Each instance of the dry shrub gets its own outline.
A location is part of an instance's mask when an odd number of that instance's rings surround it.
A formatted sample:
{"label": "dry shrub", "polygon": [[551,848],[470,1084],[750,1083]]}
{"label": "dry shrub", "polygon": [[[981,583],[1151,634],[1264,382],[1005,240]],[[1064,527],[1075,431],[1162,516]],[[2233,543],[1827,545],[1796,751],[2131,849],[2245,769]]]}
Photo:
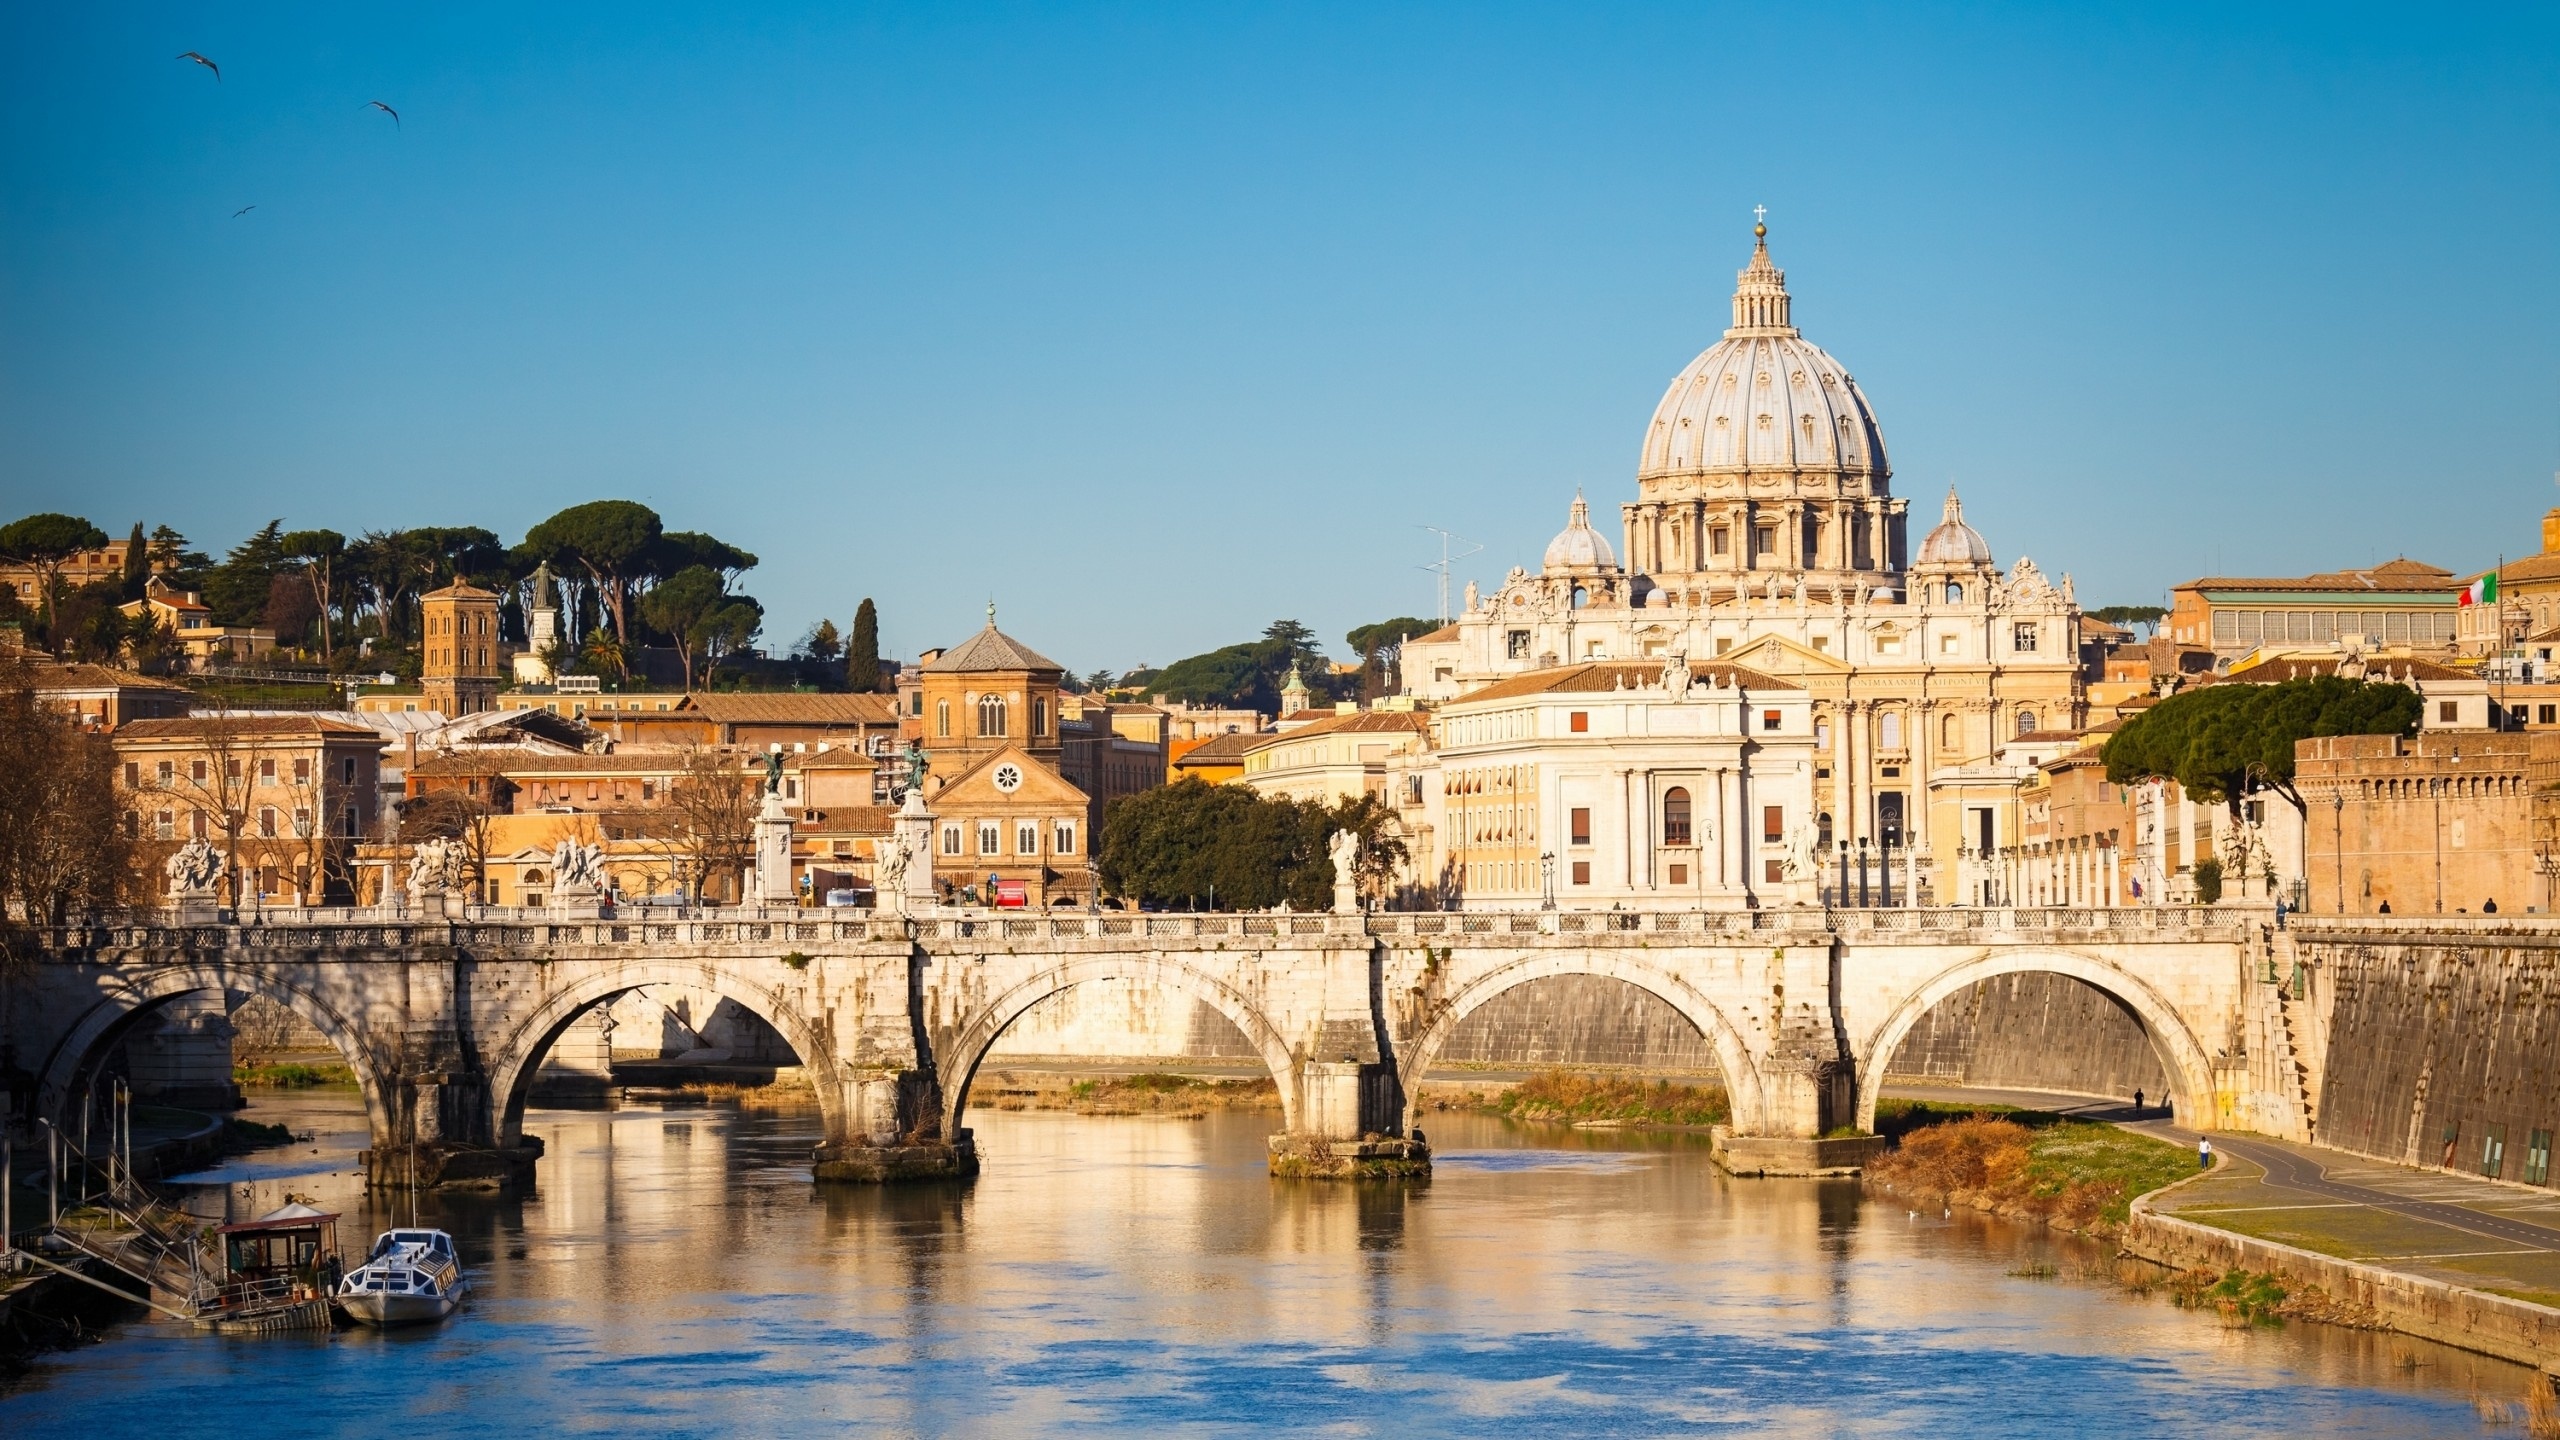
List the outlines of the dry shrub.
{"label": "dry shrub", "polygon": [[2524,1421],[2527,1434],[2538,1440],[2560,1440],[2560,1393],[2555,1393],[2555,1385],[2560,1383],[2560,1378],[2546,1371],[2536,1375],[2530,1383],[2524,1406]]}
{"label": "dry shrub", "polygon": [[1705,1126],[1723,1122],[1730,1114],[1729,1100],[1722,1088],[1675,1085],[1665,1081],[1648,1082],[1627,1076],[1594,1075],[1550,1069],[1531,1076],[1501,1096],[1494,1104],[1498,1112],[1522,1120],[1597,1121],[1666,1125]]}
{"label": "dry shrub", "polygon": [[1979,1116],[1972,1119],[1925,1127],[1906,1135],[1897,1149],[1873,1161],[1868,1172],[1871,1176],[1944,1194],[1993,1192],[2023,1178],[2030,1156],[2031,1131],[2011,1121]]}

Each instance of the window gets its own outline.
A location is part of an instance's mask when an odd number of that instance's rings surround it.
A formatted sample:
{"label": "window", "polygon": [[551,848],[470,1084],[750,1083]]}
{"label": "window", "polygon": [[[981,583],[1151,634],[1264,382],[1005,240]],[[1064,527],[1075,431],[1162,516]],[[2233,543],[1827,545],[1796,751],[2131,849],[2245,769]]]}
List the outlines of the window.
{"label": "window", "polygon": [[2484,1177],[2499,1178],[2503,1169],[2504,1149],[2504,1124],[2491,1124],[2484,1127],[2479,1171]]}
{"label": "window", "polygon": [[1531,632],[1526,630],[1512,630],[1507,633],[1507,658],[1516,660],[1529,658],[1531,653]]}
{"label": "window", "polygon": [[138,762],[126,762],[124,769],[124,782],[127,789],[140,789],[140,767]]}
{"label": "window", "polygon": [[191,837],[197,839],[207,839],[209,829],[208,818],[205,813],[200,811],[190,811],[190,823]]}
{"label": "window", "polygon": [[313,820],[312,811],[306,807],[297,807],[293,814],[293,833],[298,838],[310,838],[313,833]]}
{"label": "window", "polygon": [[1725,526],[1710,527],[1710,553],[1718,558],[1729,554],[1729,532]]}
{"label": "window", "polygon": [[1817,818],[1817,846],[1827,851],[1833,844],[1833,816],[1828,812],[1821,812]]}
{"label": "window", "polygon": [[198,783],[202,783],[208,780],[209,770],[207,762],[203,760],[195,760],[190,762],[190,772],[191,780]]}
{"label": "window", "polygon": [[948,700],[936,702],[936,738],[948,738],[951,734],[951,708]]}
{"label": "window", "polygon": [[258,821],[260,834],[264,837],[275,837],[278,832],[278,823],[277,811],[272,807],[261,807]]}
{"label": "window", "polygon": [[2438,707],[2438,723],[2453,723],[2457,721],[2459,716],[2458,702],[2452,701],[2440,701]]}
{"label": "window", "polygon": [[1775,526],[1759,526],[1754,528],[1754,558],[1774,556],[1777,549],[1777,532]]}
{"label": "window", "polygon": [[1689,793],[1682,787],[1673,787],[1665,792],[1662,798],[1662,832],[1664,845],[1685,846],[1691,844],[1691,803]]}
{"label": "window", "polygon": [[1575,885],[1590,885],[1591,866],[1589,861],[1573,861],[1571,867],[1571,883]]}
{"label": "window", "polygon": [[1585,608],[1588,603],[1588,592],[1585,587],[1577,585],[1572,588],[1570,600],[1570,608],[1577,609]]}
{"label": "window", "polygon": [[1673,885],[1685,885],[1688,881],[1688,866],[1684,863],[1670,863],[1667,868],[1667,874],[1668,882]]}
{"label": "window", "polygon": [[1901,750],[1903,744],[1901,717],[1898,712],[1888,711],[1880,715],[1878,721],[1878,741],[1880,749],[1891,751]]}
{"label": "window", "polygon": [[163,809],[156,812],[154,823],[155,838],[162,840],[172,840],[176,835],[173,810]]}
{"label": "window", "polygon": [[921,717],[924,712],[924,698],[920,690],[909,693],[909,714],[916,717]]}
{"label": "window", "polygon": [[1076,828],[1073,821],[1060,820],[1055,822],[1053,828],[1053,850],[1055,854],[1063,856],[1075,854]]}
{"label": "window", "polygon": [[2560,723],[2560,707],[2548,703],[2537,706],[2536,722],[2544,725]]}
{"label": "window", "polygon": [[2524,1183],[2538,1186],[2548,1184],[2552,1131],[2544,1129],[2530,1131],[2528,1153],[2523,1177]]}
{"label": "window", "polygon": [[1016,825],[1016,854],[1036,857],[1039,852],[1039,827],[1037,821],[1018,821]]}
{"label": "window", "polygon": [[312,773],[312,763],[310,758],[295,758],[293,765],[294,783],[307,785],[310,781]]}
{"label": "window", "polygon": [[1047,703],[1045,697],[1036,697],[1031,702],[1032,727],[1031,732],[1035,737],[1047,734]]}
{"label": "window", "polygon": [[165,759],[156,763],[156,777],[158,785],[167,786],[173,783],[174,775],[174,763]]}
{"label": "window", "polygon": [[978,825],[978,854],[982,856],[995,856],[1000,854],[1001,828],[997,821],[980,821]]}
{"label": "window", "polygon": [[1767,709],[1762,712],[1762,728],[1764,732],[1774,732],[1782,729],[1783,715],[1780,710]]}
{"label": "window", "polygon": [[[1570,733],[1587,733],[1589,728],[1589,719],[1588,712],[1582,711],[1569,712],[1568,726]],[[2546,711],[2552,708],[2545,706]]]}
{"label": "window", "polygon": [[947,824],[942,829],[942,854],[949,856],[958,856],[963,853],[962,836],[962,827],[957,824]]}
{"label": "window", "polygon": [[2017,734],[2022,737],[2034,732],[2038,727],[2038,718],[2035,712],[2028,710],[2020,710],[2016,718],[2016,726]]}
{"label": "window", "polygon": [[1831,734],[1829,720],[1817,720],[1814,730],[1817,750],[1827,751],[1830,747]]}
{"label": "window", "polygon": [[1783,805],[1768,805],[1763,807],[1763,821],[1762,830],[1764,842],[1782,842],[1785,838],[1785,815]]}
{"label": "window", "polygon": [[356,783],[358,767],[356,759],[352,757],[343,757],[341,765],[341,783],[351,785]]}
{"label": "window", "polygon": [[339,833],[342,837],[353,838],[359,833],[359,816],[355,807],[347,806],[341,810]]}
{"label": "window", "polygon": [[2038,626],[2032,623],[2018,623],[2013,626],[2013,652],[2023,654],[2036,653],[2038,646]]}
{"label": "window", "polygon": [[1577,845],[1589,845],[1591,841],[1591,810],[1587,807],[1574,807],[1569,811],[1570,827],[1570,843]]}
{"label": "window", "polygon": [[1950,582],[1945,586],[1944,597],[1947,604],[1954,605],[1961,605],[1964,601],[1964,590],[1962,584],[1955,582]]}
{"label": "window", "polygon": [[1783,871],[1784,861],[1776,859],[1764,860],[1764,883],[1774,885],[1783,883],[1784,878]]}

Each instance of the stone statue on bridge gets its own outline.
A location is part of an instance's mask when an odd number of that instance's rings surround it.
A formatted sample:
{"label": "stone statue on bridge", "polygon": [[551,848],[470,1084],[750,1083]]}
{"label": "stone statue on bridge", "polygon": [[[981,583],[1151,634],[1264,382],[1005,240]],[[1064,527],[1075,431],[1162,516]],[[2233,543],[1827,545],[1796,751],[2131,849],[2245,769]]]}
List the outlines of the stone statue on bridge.
{"label": "stone statue on bridge", "polygon": [[553,857],[553,896],[565,899],[590,898],[601,892],[603,885],[602,861],[603,854],[600,846],[580,842],[575,839],[563,839],[554,847]]}
{"label": "stone statue on bridge", "polygon": [[407,890],[412,903],[426,909],[431,900],[441,903],[442,897],[460,883],[463,860],[461,848],[455,841],[442,836],[431,836],[418,842],[413,848],[407,878]]}
{"label": "stone statue on bridge", "polygon": [[181,900],[208,897],[214,889],[222,867],[219,854],[202,838],[189,840],[167,859],[164,869],[169,881],[172,898]]}
{"label": "stone statue on bridge", "polygon": [[1812,821],[1800,821],[1786,836],[1786,852],[1782,864],[1782,874],[1788,882],[1814,881],[1820,878],[1819,835]]}
{"label": "stone statue on bridge", "polygon": [[1328,850],[1334,868],[1333,909],[1336,914],[1353,914],[1358,912],[1357,867],[1361,849],[1361,839],[1354,830],[1342,829],[1334,832],[1328,841]]}
{"label": "stone statue on bridge", "polygon": [[893,827],[890,833],[876,841],[874,873],[874,907],[880,913],[900,915],[908,913],[909,898],[906,893],[906,879],[912,858],[908,838],[903,829]]}
{"label": "stone statue on bridge", "polygon": [[1694,678],[1686,652],[1674,652],[1666,659],[1661,675],[1661,684],[1667,699],[1675,702],[1685,699],[1690,691]]}

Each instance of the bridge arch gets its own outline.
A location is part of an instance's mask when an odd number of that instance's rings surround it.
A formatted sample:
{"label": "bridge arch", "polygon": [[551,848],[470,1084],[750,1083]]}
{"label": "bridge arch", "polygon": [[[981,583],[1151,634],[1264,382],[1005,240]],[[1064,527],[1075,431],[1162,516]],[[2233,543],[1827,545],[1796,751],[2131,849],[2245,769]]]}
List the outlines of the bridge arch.
{"label": "bridge arch", "polygon": [[1300,1110],[1294,1053],[1251,998],[1226,983],[1167,956],[1131,954],[1076,957],[1036,973],[978,1007],[936,1060],[943,1079],[942,1134],[956,1137],[972,1083],[982,1062],[1010,1025],[1039,1002],[1079,984],[1101,980],[1129,980],[1164,985],[1214,1008],[1239,1030],[1261,1057],[1279,1090],[1286,1129],[1295,1131]]}
{"label": "bridge arch", "polygon": [[108,1045],[124,1037],[138,1022],[182,996],[207,992],[223,995],[226,1013],[235,1006],[232,996],[258,995],[286,1006],[331,1043],[357,1077],[371,1135],[378,1143],[396,1134],[396,1098],[383,1080],[389,1069],[374,1052],[355,1023],[309,989],[286,980],[264,966],[196,962],[137,973],[104,990],[64,1034],[47,1057],[40,1078],[37,1114],[59,1123],[78,1088]]}
{"label": "bridge arch", "polygon": [[500,1147],[514,1146],[520,1138],[526,1099],[543,1059],[563,1033],[589,1009],[632,991],[656,987],[687,988],[717,995],[758,1015],[788,1043],[813,1082],[828,1135],[836,1134],[842,1098],[834,1081],[832,1048],[825,1032],[779,989],[744,979],[733,965],[654,959],[636,959],[588,969],[544,998],[530,1013],[507,1030],[488,1056],[495,1138]]}
{"label": "bridge arch", "polygon": [[1872,1132],[1884,1071],[1917,1024],[1938,1004],[1983,981],[2024,973],[2054,974],[2077,980],[2109,996],[2136,1016],[2174,1086],[2174,1119],[2188,1125],[2210,1125],[2216,1113],[2214,1084],[2209,1056],[2175,1006],[2141,978],[2109,962],[2066,950],[2026,948],[1986,952],[1942,970],[1918,987],[1873,1031],[1857,1055],[1859,1127]]}
{"label": "bridge arch", "polygon": [[1408,1135],[1419,1121],[1416,1099],[1420,1082],[1467,1017],[1502,994],[1533,981],[1566,976],[1592,976],[1626,983],[1663,1001],[1700,1032],[1712,1048],[1730,1098],[1736,1129],[1755,1134],[1762,1126],[1765,1101],[1762,1080],[1740,1032],[1711,999],[1670,970],[1640,956],[1609,951],[1556,950],[1527,953],[1496,964],[1465,981],[1432,1016],[1399,1060],[1399,1083],[1405,1098],[1405,1128]]}

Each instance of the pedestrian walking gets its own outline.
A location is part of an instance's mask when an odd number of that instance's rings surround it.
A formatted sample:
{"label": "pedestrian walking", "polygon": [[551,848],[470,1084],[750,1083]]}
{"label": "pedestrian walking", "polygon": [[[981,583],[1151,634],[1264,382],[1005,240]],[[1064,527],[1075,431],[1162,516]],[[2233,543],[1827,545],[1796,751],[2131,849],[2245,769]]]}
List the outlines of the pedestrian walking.
{"label": "pedestrian walking", "polygon": [[2133,1107],[2138,1114],[2144,1107],[2145,1093],[2138,1087],[2133,1096]]}
{"label": "pedestrian walking", "polygon": [[2199,1170],[2210,1169],[2213,1162],[2213,1150],[2209,1137],[2200,1136],[2198,1144]]}

